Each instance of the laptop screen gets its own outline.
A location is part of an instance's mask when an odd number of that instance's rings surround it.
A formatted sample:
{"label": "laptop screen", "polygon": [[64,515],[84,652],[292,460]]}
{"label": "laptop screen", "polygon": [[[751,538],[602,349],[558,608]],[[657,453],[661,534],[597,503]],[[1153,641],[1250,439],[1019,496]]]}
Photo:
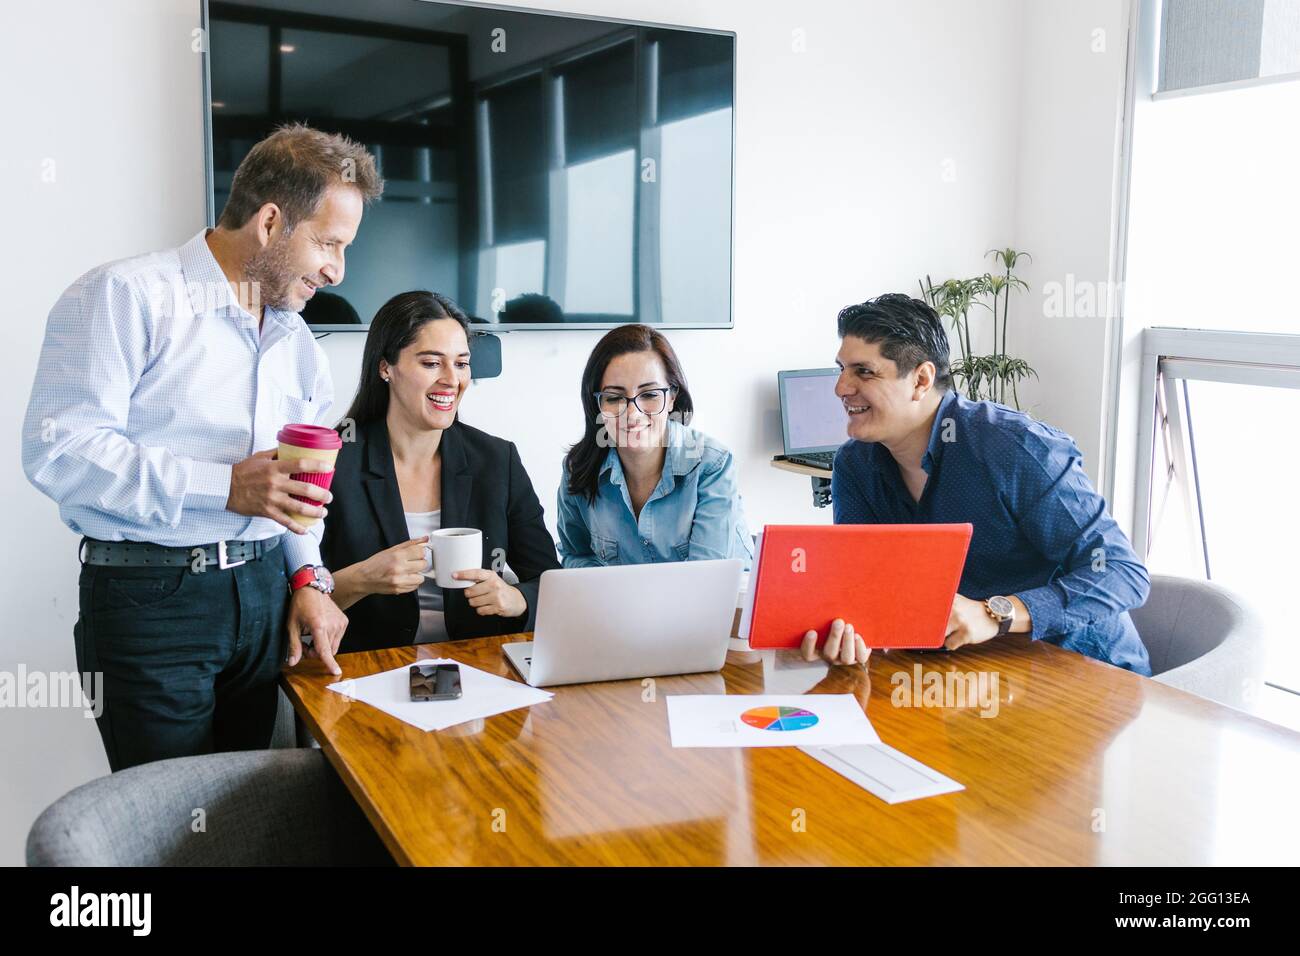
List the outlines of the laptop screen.
{"label": "laptop screen", "polygon": [[833,392],[840,373],[836,368],[779,371],[778,384],[783,429],[784,451],[786,455],[822,451],[834,451],[847,440],[847,417],[840,400]]}

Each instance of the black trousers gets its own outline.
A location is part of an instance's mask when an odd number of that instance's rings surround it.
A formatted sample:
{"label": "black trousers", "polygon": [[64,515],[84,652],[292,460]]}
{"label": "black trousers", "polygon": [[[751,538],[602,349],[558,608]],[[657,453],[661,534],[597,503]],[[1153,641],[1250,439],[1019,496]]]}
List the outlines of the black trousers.
{"label": "black trousers", "polygon": [[266,748],[270,743],[277,712],[277,677],[288,650],[285,630],[288,590],[282,551],[277,548],[258,560],[224,570],[210,565],[199,574],[183,568],[82,566],[79,583],[80,616],[74,630],[78,670],[102,673],[102,712],[96,721],[113,771],[155,760],[220,751]]}

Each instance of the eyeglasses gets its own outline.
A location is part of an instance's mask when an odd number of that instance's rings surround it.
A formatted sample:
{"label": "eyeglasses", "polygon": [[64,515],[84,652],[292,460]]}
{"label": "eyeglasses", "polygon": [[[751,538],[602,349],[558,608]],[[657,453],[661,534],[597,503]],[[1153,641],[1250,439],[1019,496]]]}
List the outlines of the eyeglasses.
{"label": "eyeglasses", "polygon": [[665,410],[669,397],[676,394],[677,389],[674,385],[666,388],[649,389],[638,394],[630,399],[622,393],[604,391],[593,393],[600,413],[607,418],[617,418],[626,412],[629,401],[643,414],[654,417]]}

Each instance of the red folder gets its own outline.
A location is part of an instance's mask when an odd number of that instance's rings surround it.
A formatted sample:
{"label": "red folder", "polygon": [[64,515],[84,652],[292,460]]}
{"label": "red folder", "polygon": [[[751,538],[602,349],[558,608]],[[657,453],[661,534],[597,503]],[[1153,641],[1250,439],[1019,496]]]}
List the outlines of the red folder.
{"label": "red folder", "polygon": [[822,643],[835,617],[850,622],[869,648],[934,648],[942,645],[951,608],[959,584],[972,531],[971,524],[765,526],[750,589],[752,607],[747,609],[749,643],[752,648],[798,648],[807,630],[816,630]]}

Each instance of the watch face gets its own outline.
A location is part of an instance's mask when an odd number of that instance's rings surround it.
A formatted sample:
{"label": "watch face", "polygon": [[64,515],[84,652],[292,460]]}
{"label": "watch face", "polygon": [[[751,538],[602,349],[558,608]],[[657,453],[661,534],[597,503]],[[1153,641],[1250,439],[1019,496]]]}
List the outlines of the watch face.
{"label": "watch face", "polygon": [[987,603],[990,611],[999,618],[1009,618],[1013,616],[1014,612],[1014,607],[1009,599],[1004,596],[995,596],[988,599]]}

